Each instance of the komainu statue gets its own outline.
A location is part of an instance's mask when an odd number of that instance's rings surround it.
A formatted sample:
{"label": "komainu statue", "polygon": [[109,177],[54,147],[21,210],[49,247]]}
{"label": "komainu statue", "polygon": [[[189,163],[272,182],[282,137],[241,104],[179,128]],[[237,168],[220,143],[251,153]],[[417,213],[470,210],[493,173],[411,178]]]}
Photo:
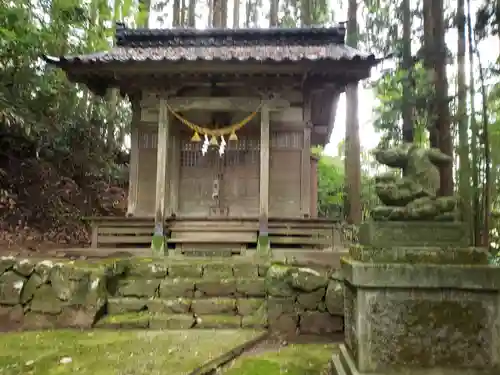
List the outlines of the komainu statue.
{"label": "komainu statue", "polygon": [[371,215],[374,220],[402,221],[409,220],[429,220],[452,221],[456,218],[457,201],[455,197],[437,197],[440,186],[440,180],[439,167],[452,162],[451,157],[434,148],[421,148],[411,144],[404,145],[386,150],[378,149],[374,151],[375,160],[392,168],[399,168],[403,170],[403,178],[391,172],[375,177],[375,184],[376,193],[384,205],[373,208]]}

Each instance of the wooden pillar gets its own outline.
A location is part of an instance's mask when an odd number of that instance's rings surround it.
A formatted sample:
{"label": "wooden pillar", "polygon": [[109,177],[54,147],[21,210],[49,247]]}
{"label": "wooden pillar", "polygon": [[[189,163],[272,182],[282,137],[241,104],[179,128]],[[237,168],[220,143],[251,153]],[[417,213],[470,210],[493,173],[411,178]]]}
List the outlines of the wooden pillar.
{"label": "wooden pillar", "polygon": [[318,209],[317,205],[318,197],[318,164],[319,158],[312,154],[310,160],[311,166],[311,170],[310,177],[311,175],[310,184],[310,199],[311,203],[310,204],[311,212],[310,216],[313,218],[317,218],[318,214]]}
{"label": "wooden pillar", "polygon": [[311,184],[311,159],[310,161],[311,153],[311,129],[309,121],[304,129],[303,138],[303,145],[301,159],[301,213],[303,217],[311,217],[311,209],[310,205],[311,199],[311,192],[310,188]]}
{"label": "wooden pillar", "polygon": [[261,127],[260,136],[261,140],[260,145],[260,182],[259,195],[260,199],[259,212],[260,223],[259,230],[261,235],[267,236],[268,232],[269,202],[269,181],[270,159],[270,125],[269,108],[265,103],[261,109]]}
{"label": "wooden pillar", "polygon": [[168,175],[170,179],[170,186],[169,190],[170,196],[170,202],[169,206],[170,210],[169,214],[177,214],[179,206],[179,202],[178,198],[179,194],[180,168],[180,138],[178,134],[171,137],[170,164],[170,171]]}
{"label": "wooden pillar", "polygon": [[166,104],[166,100],[162,98],[159,103],[159,112],[157,146],[157,161],[156,184],[155,209],[155,233],[153,237],[152,248],[154,252],[161,253],[165,252],[164,233],[166,205],[165,199],[167,195],[168,188],[168,168],[167,170],[169,151],[169,131],[168,110]]}
{"label": "wooden pillar", "polygon": [[135,101],[132,104],[133,116],[132,114],[131,133],[130,160],[129,161],[129,182],[128,193],[127,216],[135,216],[138,197],[138,179],[139,157],[139,128],[141,113],[139,102]]}

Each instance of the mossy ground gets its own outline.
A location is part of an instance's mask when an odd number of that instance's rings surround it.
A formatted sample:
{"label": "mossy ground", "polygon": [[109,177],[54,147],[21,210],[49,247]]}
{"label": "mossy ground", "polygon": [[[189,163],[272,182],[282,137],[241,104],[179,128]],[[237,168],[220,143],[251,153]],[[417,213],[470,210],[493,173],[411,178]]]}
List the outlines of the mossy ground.
{"label": "mossy ground", "polygon": [[64,375],[71,374],[88,375],[141,374],[156,375],[162,374],[177,375],[186,374],[209,361],[258,336],[261,332],[249,330],[216,330],[164,331],[110,331],[104,330],[83,332],[71,330],[13,333],[3,334],[0,343],[0,375]]}
{"label": "mossy ground", "polygon": [[325,373],[333,353],[338,348],[337,344],[294,344],[275,351],[268,351],[253,355],[244,356],[236,359],[233,365],[224,372],[224,375],[278,375],[282,374],[293,375],[320,375]]}

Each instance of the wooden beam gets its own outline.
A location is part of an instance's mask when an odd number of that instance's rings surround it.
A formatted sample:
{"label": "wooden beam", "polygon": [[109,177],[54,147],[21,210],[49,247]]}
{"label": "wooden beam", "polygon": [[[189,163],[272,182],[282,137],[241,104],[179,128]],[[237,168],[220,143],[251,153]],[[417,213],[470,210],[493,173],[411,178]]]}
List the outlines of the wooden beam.
{"label": "wooden beam", "polygon": [[[173,110],[181,112],[185,111],[196,110],[223,111],[240,111],[251,112],[257,110],[262,102],[261,98],[249,97],[173,97],[168,99],[168,104]],[[290,103],[286,100],[282,99],[272,99],[265,102],[269,111],[279,111],[290,107]],[[153,99],[149,98],[141,102],[141,107],[154,107],[154,103],[150,103]],[[159,98],[163,97],[160,93]]]}
{"label": "wooden beam", "polygon": [[[155,236],[159,237],[163,237],[163,231],[165,220],[165,216],[166,204],[165,199],[167,195],[167,183],[168,179],[167,172],[167,159],[169,154],[168,150],[169,142],[169,124],[167,104],[166,99],[161,99],[160,103],[158,127],[157,160],[156,185],[155,208]],[[153,238],[153,250],[158,251],[164,250],[164,243],[162,238],[161,240],[161,246],[156,246],[155,244],[155,238]],[[156,242],[156,243],[160,243],[160,238]]]}
{"label": "wooden beam", "polygon": [[269,109],[265,103],[261,110],[261,130],[260,161],[260,179],[259,198],[260,202],[259,206],[260,228],[260,233],[264,232],[267,236],[267,228],[269,213],[269,181],[270,159],[270,128]]}

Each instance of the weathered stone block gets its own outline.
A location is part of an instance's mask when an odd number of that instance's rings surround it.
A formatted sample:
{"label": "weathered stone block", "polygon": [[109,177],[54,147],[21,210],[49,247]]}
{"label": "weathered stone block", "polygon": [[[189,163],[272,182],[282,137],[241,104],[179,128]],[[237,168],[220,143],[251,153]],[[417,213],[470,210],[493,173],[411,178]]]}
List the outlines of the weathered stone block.
{"label": "weathered stone block", "polygon": [[49,281],[52,287],[54,292],[58,298],[64,301],[68,301],[74,293],[80,282],[73,277],[72,279],[71,274],[74,272],[72,268],[66,266],[56,265],[51,269],[49,277]]}
{"label": "weathered stone block", "polygon": [[32,300],[29,306],[29,310],[36,313],[55,315],[59,314],[62,311],[63,303],[57,296],[55,292],[51,286],[46,283],[38,288],[35,292]]}
{"label": "weathered stone block", "polygon": [[161,279],[165,278],[168,274],[168,268],[166,263],[157,261],[155,262],[131,262],[127,270],[127,274],[133,278],[154,279]]}
{"label": "weathered stone block", "polygon": [[266,282],[264,278],[257,278],[255,279],[238,279],[236,282],[236,292],[241,295],[249,297],[266,297]]}
{"label": "weathered stone block", "polygon": [[49,279],[51,271],[54,266],[53,262],[49,260],[45,260],[36,264],[34,272],[36,272],[41,278],[44,284],[45,283],[46,283]]}
{"label": "weathered stone block", "polygon": [[307,311],[300,314],[299,327],[300,333],[311,334],[325,334],[339,332],[343,332],[343,318],[339,316],[333,316],[328,313],[324,313],[315,311]]}
{"label": "weathered stone block", "polygon": [[448,264],[488,264],[488,253],[486,249],[476,248],[472,247],[464,248],[422,247],[424,246],[382,248],[368,247],[354,245],[349,248],[349,254],[352,260],[363,262],[388,263],[413,263]]}
{"label": "weathered stone block", "polygon": [[34,270],[35,266],[35,265],[31,260],[27,259],[21,259],[16,262],[13,267],[14,271],[19,274],[26,277],[29,277]]}
{"label": "weathered stone block", "polygon": [[16,264],[16,259],[13,257],[7,256],[4,256],[0,257],[0,275],[7,271],[12,270],[15,264]]}
{"label": "weathered stone block", "polygon": [[235,329],[241,327],[241,316],[219,315],[204,315],[196,318],[196,323],[195,328],[211,329]]}
{"label": "weathered stone block", "polygon": [[256,278],[260,275],[259,274],[258,270],[259,268],[257,264],[234,264],[233,267],[233,273],[235,278]]}
{"label": "weathered stone block", "polygon": [[117,314],[121,314],[131,312],[137,312],[142,311],[146,309],[147,300],[143,300],[135,298],[115,298],[107,300],[107,314],[112,315]]}
{"label": "weathered stone block", "polygon": [[362,263],[346,260],[343,264],[346,276],[345,293],[345,341],[357,370],[361,373],[386,373],[398,371],[413,375],[423,373],[429,369],[441,369],[442,373],[473,374],[494,374],[500,370],[500,332],[498,327],[500,278],[500,268],[488,266],[471,266],[419,264],[390,264]]}
{"label": "weathered stone block", "polygon": [[183,298],[177,298],[175,299],[164,300],[162,299],[157,299],[151,300],[147,302],[147,307],[148,311],[152,313],[175,314],[185,314],[189,312],[191,307],[191,300]]}
{"label": "weathered stone block", "polygon": [[266,277],[266,286],[267,292],[270,296],[279,297],[291,297],[296,295],[298,293],[291,287],[290,272],[290,267],[282,265],[274,264],[268,270]]}
{"label": "weathered stone block", "polygon": [[233,273],[233,266],[228,263],[208,263],[203,266],[203,277],[213,279],[219,279],[217,278],[224,279],[233,278],[234,274]]}
{"label": "weathered stone block", "polygon": [[175,329],[179,330],[192,328],[195,324],[195,320],[193,316],[189,314],[184,315],[178,314],[176,315],[155,315],[151,316],[149,323],[149,328],[154,330],[171,329]]}
{"label": "weathered stone block", "polygon": [[0,306],[0,331],[14,330],[19,329],[22,325],[24,321],[24,313],[22,305],[16,305],[14,306]]}
{"label": "weathered stone block", "polygon": [[37,330],[52,329],[57,327],[57,315],[51,315],[37,312],[29,311],[24,316],[22,327],[23,330]]}
{"label": "weathered stone block", "polygon": [[178,277],[183,278],[198,278],[202,277],[203,273],[203,266],[200,264],[170,264],[168,272],[169,277],[174,277],[174,278]]}
{"label": "weathered stone block", "polygon": [[325,287],[311,292],[300,293],[297,297],[297,302],[299,306],[305,310],[317,310],[320,303],[325,296]]}
{"label": "weathered stone block", "polygon": [[192,298],[195,288],[195,280],[191,279],[181,278],[177,278],[161,280],[159,288],[159,294],[160,298],[172,298],[181,297]]}
{"label": "weathered stone block", "polygon": [[286,313],[288,314],[283,314],[274,318],[268,317],[268,325],[270,330],[273,331],[282,333],[287,334],[292,334],[296,333],[298,326],[298,315],[296,314]]}
{"label": "weathered stone block", "polygon": [[121,282],[118,286],[117,293],[119,296],[130,297],[138,297],[136,298],[146,297],[150,298],[156,296],[159,288],[160,282],[159,280],[132,279],[128,279]]}
{"label": "weathered stone block", "polygon": [[344,291],[343,285],[341,282],[334,280],[330,280],[326,291],[325,300],[326,308],[329,313],[333,315],[344,315]]}
{"label": "weathered stone block", "polygon": [[251,298],[253,299],[238,299],[236,305],[238,314],[244,316],[253,314],[257,312],[261,307],[267,303],[264,299]]}
{"label": "weathered stone block", "polygon": [[205,279],[200,280],[195,283],[195,290],[201,292],[203,296],[214,297],[225,297],[234,295],[236,292],[236,281],[233,279],[226,279],[222,278],[217,280],[218,279],[207,279],[203,278]]}
{"label": "weathered stone block", "polygon": [[296,289],[308,292],[311,292],[318,289],[326,287],[328,283],[328,279],[326,275],[319,272],[315,270],[308,268],[292,268],[289,273],[289,281],[292,287]]}
{"label": "weathered stone block", "polygon": [[13,271],[7,271],[0,276],[0,304],[9,305],[15,305],[20,303],[21,295],[23,287],[26,281],[26,278],[18,274]]}
{"label": "weathered stone block", "polygon": [[96,310],[92,308],[91,309],[79,308],[65,307],[62,311],[57,317],[54,324],[60,328],[77,328],[86,329],[91,328],[96,318]]}
{"label": "weathered stone block", "polygon": [[403,247],[408,246],[453,247],[468,247],[470,244],[469,232],[462,222],[442,222],[432,221],[428,222],[412,221],[399,222],[383,221],[371,221],[361,224],[359,231],[359,241],[361,246],[370,246],[380,248]]}
{"label": "weathered stone block", "polygon": [[191,311],[197,315],[209,315],[226,314],[230,314],[235,315],[236,311],[235,309],[236,307],[234,299],[222,298],[209,298],[203,299],[192,300]]}

